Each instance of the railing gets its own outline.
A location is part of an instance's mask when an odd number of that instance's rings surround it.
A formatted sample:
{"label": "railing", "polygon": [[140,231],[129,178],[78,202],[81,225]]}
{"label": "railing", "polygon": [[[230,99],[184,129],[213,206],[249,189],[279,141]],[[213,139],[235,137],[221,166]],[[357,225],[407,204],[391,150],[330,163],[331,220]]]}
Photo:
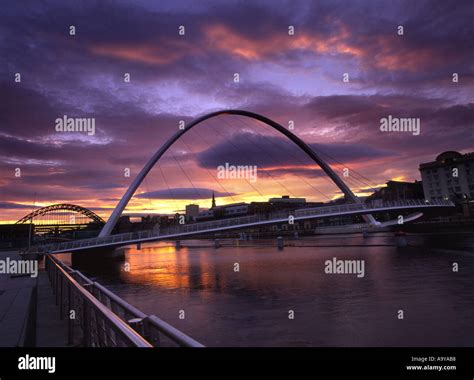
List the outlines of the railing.
{"label": "railing", "polygon": [[91,284],[82,285],[72,277],[75,275],[81,277],[71,269],[60,265],[57,260],[48,255],[45,262],[46,269],[54,290],[56,298],[56,304],[59,304],[61,319],[68,318],[68,345],[75,345],[79,334],[80,345],[91,347],[153,347],[147,341],[91,294],[85,287]]}
{"label": "railing", "polygon": [[401,207],[401,208],[406,207],[412,208],[440,206],[455,206],[451,201],[442,200],[428,201],[420,199],[410,199],[408,200],[385,201],[378,204],[374,202],[346,204],[335,206],[325,206],[316,208],[295,210],[295,216],[304,216],[328,214],[329,215],[335,213],[357,211],[367,210],[367,211],[383,209],[387,209]]}
{"label": "railing", "polygon": [[[125,301],[98,283],[91,280],[78,271],[72,269],[51,255],[46,255],[45,266],[56,296],[56,304],[60,305],[60,318],[68,317],[68,344],[73,345],[79,340],[79,344],[84,346],[101,347],[132,346],[137,347],[168,346],[200,347],[204,346],[154,315],[147,315]],[[74,318],[70,317],[74,313]]]}
{"label": "railing", "polygon": [[70,249],[85,248],[95,246],[127,242],[138,241],[144,239],[177,234],[175,235],[209,230],[269,221],[273,221],[277,222],[286,219],[292,214],[295,218],[302,217],[324,215],[331,216],[338,213],[364,211],[379,210],[394,208],[409,208],[438,207],[455,206],[451,201],[441,200],[426,201],[426,200],[415,199],[413,200],[388,201],[380,204],[372,203],[356,203],[296,210],[254,215],[235,218],[222,219],[220,220],[163,228],[159,231],[149,230],[112,235],[107,237],[83,239],[77,241],[45,245],[34,247],[31,252],[46,253],[51,252],[66,251]]}

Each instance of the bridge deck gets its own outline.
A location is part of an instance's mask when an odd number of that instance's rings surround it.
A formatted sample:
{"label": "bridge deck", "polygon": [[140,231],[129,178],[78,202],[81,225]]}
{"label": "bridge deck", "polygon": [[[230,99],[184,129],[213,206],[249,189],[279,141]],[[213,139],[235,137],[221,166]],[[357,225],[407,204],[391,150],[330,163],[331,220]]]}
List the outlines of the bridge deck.
{"label": "bridge deck", "polygon": [[349,204],[334,206],[329,206],[274,213],[269,215],[256,215],[183,225],[166,228],[159,231],[142,231],[74,241],[70,242],[36,246],[28,252],[43,253],[56,253],[77,251],[94,248],[118,246],[143,242],[172,239],[201,234],[273,224],[284,223],[288,222],[290,216],[294,216],[294,221],[345,215],[363,215],[382,212],[447,207],[455,206],[451,201],[426,202],[422,200],[409,200],[405,201],[387,202],[380,206],[361,204]]}

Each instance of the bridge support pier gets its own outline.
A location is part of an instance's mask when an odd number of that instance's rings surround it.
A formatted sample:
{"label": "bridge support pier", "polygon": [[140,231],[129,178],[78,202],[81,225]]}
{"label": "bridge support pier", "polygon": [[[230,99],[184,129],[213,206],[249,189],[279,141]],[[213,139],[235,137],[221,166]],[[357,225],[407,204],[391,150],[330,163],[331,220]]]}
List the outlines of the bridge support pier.
{"label": "bridge support pier", "polygon": [[71,257],[71,261],[73,266],[81,266],[107,262],[114,261],[122,261],[125,259],[125,255],[124,250],[120,249],[108,248],[94,248],[96,249],[87,250],[79,252],[72,252]]}
{"label": "bridge support pier", "polygon": [[282,250],[284,248],[284,244],[283,237],[279,236],[278,238],[277,236],[277,246],[279,250]]}
{"label": "bridge support pier", "polygon": [[175,243],[175,247],[178,251],[181,247],[181,242],[178,240],[177,239]]}
{"label": "bridge support pier", "polygon": [[397,232],[396,234],[395,232],[396,243],[397,247],[401,248],[406,247],[408,245],[406,233],[402,232]]}

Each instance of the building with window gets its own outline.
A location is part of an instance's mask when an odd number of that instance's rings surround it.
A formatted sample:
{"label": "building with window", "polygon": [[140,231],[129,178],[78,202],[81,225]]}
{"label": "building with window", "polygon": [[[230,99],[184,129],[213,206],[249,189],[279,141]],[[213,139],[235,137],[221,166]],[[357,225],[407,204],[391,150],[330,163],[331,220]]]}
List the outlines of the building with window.
{"label": "building with window", "polygon": [[199,212],[197,216],[193,219],[197,221],[201,221],[224,218],[237,217],[252,214],[264,214],[278,211],[295,209],[303,207],[316,207],[324,204],[320,202],[306,202],[306,198],[292,198],[286,195],[285,195],[280,198],[271,198],[266,202],[252,202],[248,204],[244,202],[222,205],[216,205],[214,195],[212,200],[212,204],[210,208]]}
{"label": "building with window", "polygon": [[185,206],[185,215],[186,221],[195,221],[199,214],[199,205],[193,204],[189,204]]}
{"label": "building with window", "polygon": [[366,198],[365,202],[369,202],[376,205],[385,202],[401,200],[424,199],[424,193],[423,189],[422,182],[418,181],[413,182],[395,181],[391,180],[386,183],[386,186],[381,188],[368,197]]}
{"label": "building with window", "polygon": [[442,153],[436,157],[435,161],[420,164],[419,170],[421,174],[425,199],[429,200],[444,199],[458,200],[463,199],[474,199],[474,152],[463,154],[453,151],[448,151]]}

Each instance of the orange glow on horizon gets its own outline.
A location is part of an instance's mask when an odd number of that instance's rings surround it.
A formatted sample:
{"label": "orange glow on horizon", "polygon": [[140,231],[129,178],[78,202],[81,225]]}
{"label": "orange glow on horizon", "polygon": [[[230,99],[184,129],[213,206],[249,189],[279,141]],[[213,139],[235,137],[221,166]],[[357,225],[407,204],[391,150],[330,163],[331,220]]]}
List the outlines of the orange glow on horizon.
{"label": "orange glow on horizon", "polygon": [[[327,198],[308,186],[309,184],[325,194],[332,200],[342,197],[342,193],[335,185],[331,183],[329,178],[308,178],[306,185],[301,179],[288,173],[269,178],[265,177],[259,178],[257,188],[263,196],[253,189],[244,190],[242,183],[238,183],[227,180],[223,182],[223,186],[229,191],[238,193],[238,195],[230,196],[217,196],[217,205],[224,205],[243,202],[247,203],[256,202],[266,202],[270,198],[278,198],[285,194],[291,197],[304,197],[309,202],[328,202]],[[178,212],[183,213],[187,204],[198,204],[203,211],[211,207],[211,197],[198,199],[159,199],[137,198],[136,194],[144,194],[138,191],[124,210],[123,215],[143,215],[152,214],[173,215]],[[118,201],[104,201],[96,197],[95,199],[61,200],[56,199],[49,202],[42,201],[36,203],[36,209],[57,203],[73,203],[90,209],[106,220],[110,216]],[[2,213],[0,223],[12,224],[34,210],[28,209],[12,209]],[[373,191],[371,187],[362,185],[356,186],[349,184],[356,196],[369,196]],[[408,177],[399,173],[385,173],[381,174],[396,181],[406,181]],[[291,169],[295,166],[279,166],[262,169],[269,172],[280,169]],[[120,189],[118,194],[110,194],[110,198],[118,198],[122,196],[124,189]],[[373,186],[379,188],[385,186],[385,182],[378,180]],[[302,168],[320,170],[318,165],[307,165]],[[354,169],[364,165],[355,162],[350,166]],[[202,183],[209,188],[215,188],[215,183]],[[289,193],[283,187],[278,187],[279,183],[289,187]],[[340,170],[334,168],[339,175]],[[278,185],[273,178],[277,178]]]}

